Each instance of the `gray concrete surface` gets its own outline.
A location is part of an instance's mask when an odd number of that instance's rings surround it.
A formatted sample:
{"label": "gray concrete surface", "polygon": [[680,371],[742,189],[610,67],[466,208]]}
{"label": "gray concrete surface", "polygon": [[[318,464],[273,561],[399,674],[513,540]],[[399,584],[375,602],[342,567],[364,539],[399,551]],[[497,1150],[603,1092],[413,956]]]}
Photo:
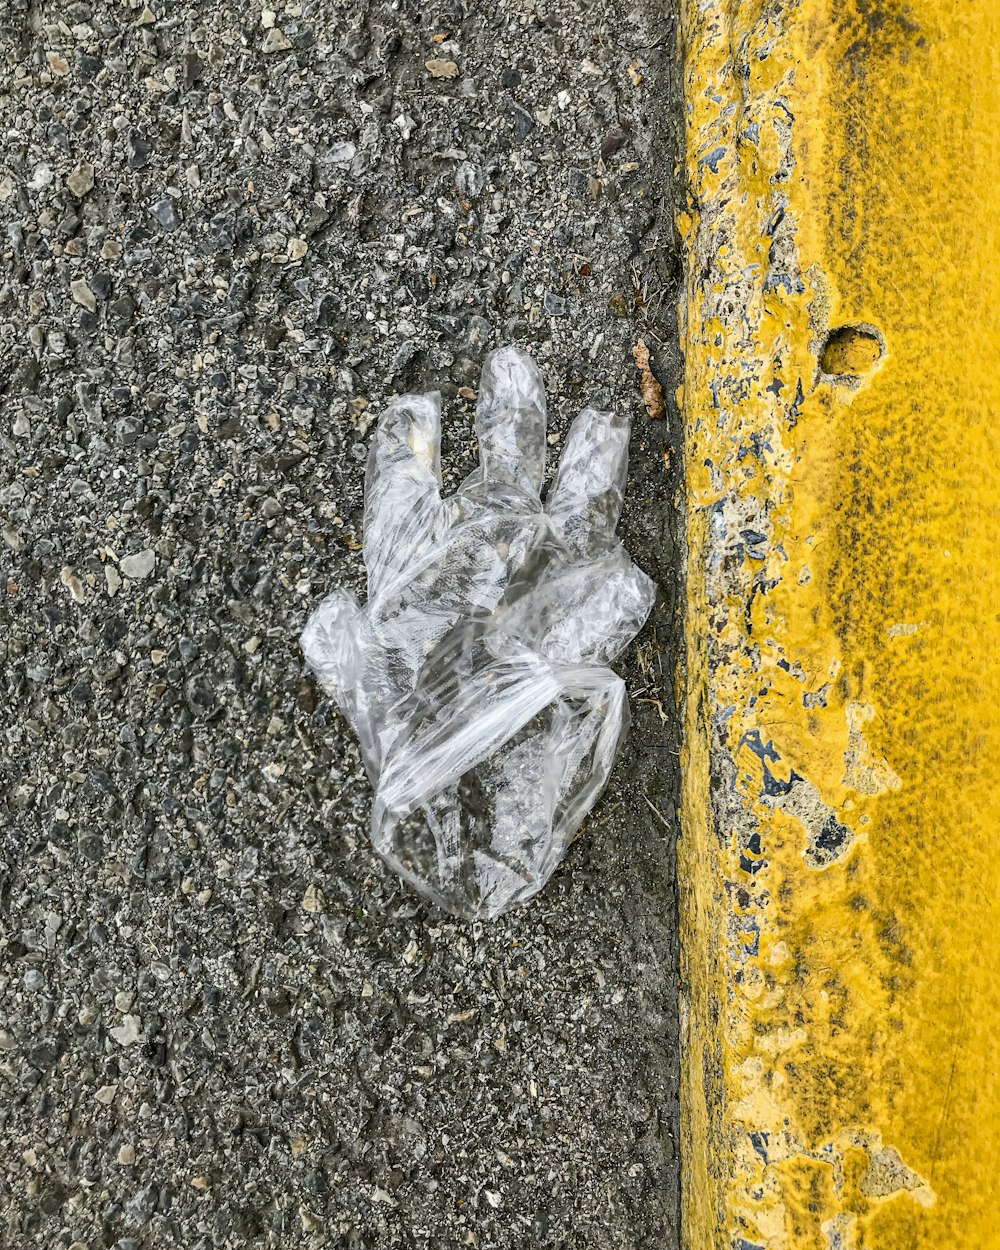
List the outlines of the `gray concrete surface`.
{"label": "gray concrete surface", "polygon": [[[293,1247],[672,1248],[677,1242],[676,945],[672,856],[677,738],[671,718],[676,555],[672,187],[674,152],[673,24],[664,6],[502,0],[494,5],[366,0],[261,4],[2,0],[0,394],[0,1247]],[[368,790],[350,731],[303,673],[296,639],[309,608],[331,584],[363,585],[359,543],[363,462],[371,420],[393,392],[439,386],[446,396],[445,474],[456,482],[473,463],[472,397],[483,352],[508,340],[534,350],[549,384],[554,449],[571,416],[587,401],[626,405],[634,419],[632,482],[623,530],[634,556],[663,586],[663,603],[626,663],[636,720],[614,783],[548,891],[529,908],[486,927],[451,922],[385,872],[367,846]],[[646,419],[629,348],[644,334],[668,389],[667,420]]]}

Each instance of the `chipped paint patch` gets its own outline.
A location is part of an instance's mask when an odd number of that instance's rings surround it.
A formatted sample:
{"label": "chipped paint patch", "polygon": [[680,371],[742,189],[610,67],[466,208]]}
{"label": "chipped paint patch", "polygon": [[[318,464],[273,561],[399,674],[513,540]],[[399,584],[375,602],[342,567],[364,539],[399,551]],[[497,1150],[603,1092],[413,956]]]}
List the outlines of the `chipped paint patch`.
{"label": "chipped paint patch", "polygon": [[[896,1147],[884,1143],[880,1133],[853,1125],[809,1147],[790,1130],[744,1129],[737,1153],[759,1177],[757,1183],[762,1209],[772,1200],[767,1216],[754,1231],[762,1248],[782,1244],[782,1232],[790,1225],[798,1227],[800,1236],[808,1231],[808,1240],[794,1241],[790,1245],[824,1245],[842,1250],[863,1250],[859,1220],[892,1200],[904,1200],[928,1210],[938,1199],[928,1181],[905,1163]],[[809,1219],[809,1208],[823,1199],[825,1219]]]}
{"label": "chipped paint patch", "polygon": [[774,802],[786,813],[794,817],[802,826],[807,843],[802,855],[809,866],[815,868],[825,868],[843,857],[853,842],[853,832],[838,817],[836,812],[822,798],[818,789],[809,780],[796,776],[787,793]]}
{"label": "chipped paint patch", "polygon": [[845,711],[848,728],[848,746],[844,756],[845,762],[844,785],[862,795],[874,796],[898,790],[903,782],[884,758],[877,758],[872,752],[866,739],[863,727],[875,718],[875,708],[868,703],[848,702]]}

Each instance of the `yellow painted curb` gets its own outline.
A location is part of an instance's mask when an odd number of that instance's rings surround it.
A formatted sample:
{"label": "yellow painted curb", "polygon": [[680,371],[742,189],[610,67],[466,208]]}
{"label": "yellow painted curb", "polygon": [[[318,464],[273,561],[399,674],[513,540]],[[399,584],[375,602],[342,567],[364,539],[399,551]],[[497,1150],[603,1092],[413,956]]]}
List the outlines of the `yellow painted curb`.
{"label": "yellow painted curb", "polygon": [[682,850],[684,1231],[689,1250],[989,1250],[1000,1245],[1000,802],[1000,178],[996,165],[1000,114],[1000,6],[993,0],[797,0],[681,0],[690,208],[681,224],[686,247],[685,388],[689,544],[686,762]]}

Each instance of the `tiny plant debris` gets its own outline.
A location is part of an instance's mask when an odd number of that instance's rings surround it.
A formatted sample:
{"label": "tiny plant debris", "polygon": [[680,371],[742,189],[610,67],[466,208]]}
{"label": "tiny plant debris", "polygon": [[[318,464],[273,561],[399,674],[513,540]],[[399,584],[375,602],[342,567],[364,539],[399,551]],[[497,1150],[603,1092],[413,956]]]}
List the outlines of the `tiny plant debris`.
{"label": "tiny plant debris", "polygon": [[661,419],[665,414],[665,405],[663,389],[653,373],[650,364],[650,353],[644,339],[640,339],[632,350],[632,354],[640,373],[640,387],[643,400],[649,417],[653,419]]}

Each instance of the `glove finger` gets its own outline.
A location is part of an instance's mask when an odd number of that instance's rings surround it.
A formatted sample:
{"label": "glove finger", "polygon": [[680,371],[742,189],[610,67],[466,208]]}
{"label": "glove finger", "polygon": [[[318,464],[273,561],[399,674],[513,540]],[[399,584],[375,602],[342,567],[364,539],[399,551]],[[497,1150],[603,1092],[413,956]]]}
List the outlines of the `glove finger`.
{"label": "glove finger", "polygon": [[483,366],[476,414],[476,428],[480,446],[481,477],[486,480],[506,479],[536,496],[541,488],[545,464],[546,407],[544,387],[539,371],[530,356],[514,347],[505,347],[488,354]]}
{"label": "glove finger", "polygon": [[370,669],[364,633],[364,614],[354,595],[347,591],[335,590],[320,602],[310,616],[300,636],[300,642],[307,668],[334,698],[358,735],[366,768],[371,779],[377,780],[379,761],[379,747],[371,700],[366,689],[366,671]]}
{"label": "glove finger", "polygon": [[587,408],[581,412],[572,424],[546,504],[546,512],[572,550],[583,557],[597,555],[616,545],[615,532],[621,512],[628,466],[629,424],[627,416]]}
{"label": "glove finger", "polygon": [[364,554],[370,599],[406,571],[415,558],[437,541],[443,521],[440,493],[440,395],[436,392],[423,395],[405,395],[398,398],[380,416],[368,460],[365,485]]}

